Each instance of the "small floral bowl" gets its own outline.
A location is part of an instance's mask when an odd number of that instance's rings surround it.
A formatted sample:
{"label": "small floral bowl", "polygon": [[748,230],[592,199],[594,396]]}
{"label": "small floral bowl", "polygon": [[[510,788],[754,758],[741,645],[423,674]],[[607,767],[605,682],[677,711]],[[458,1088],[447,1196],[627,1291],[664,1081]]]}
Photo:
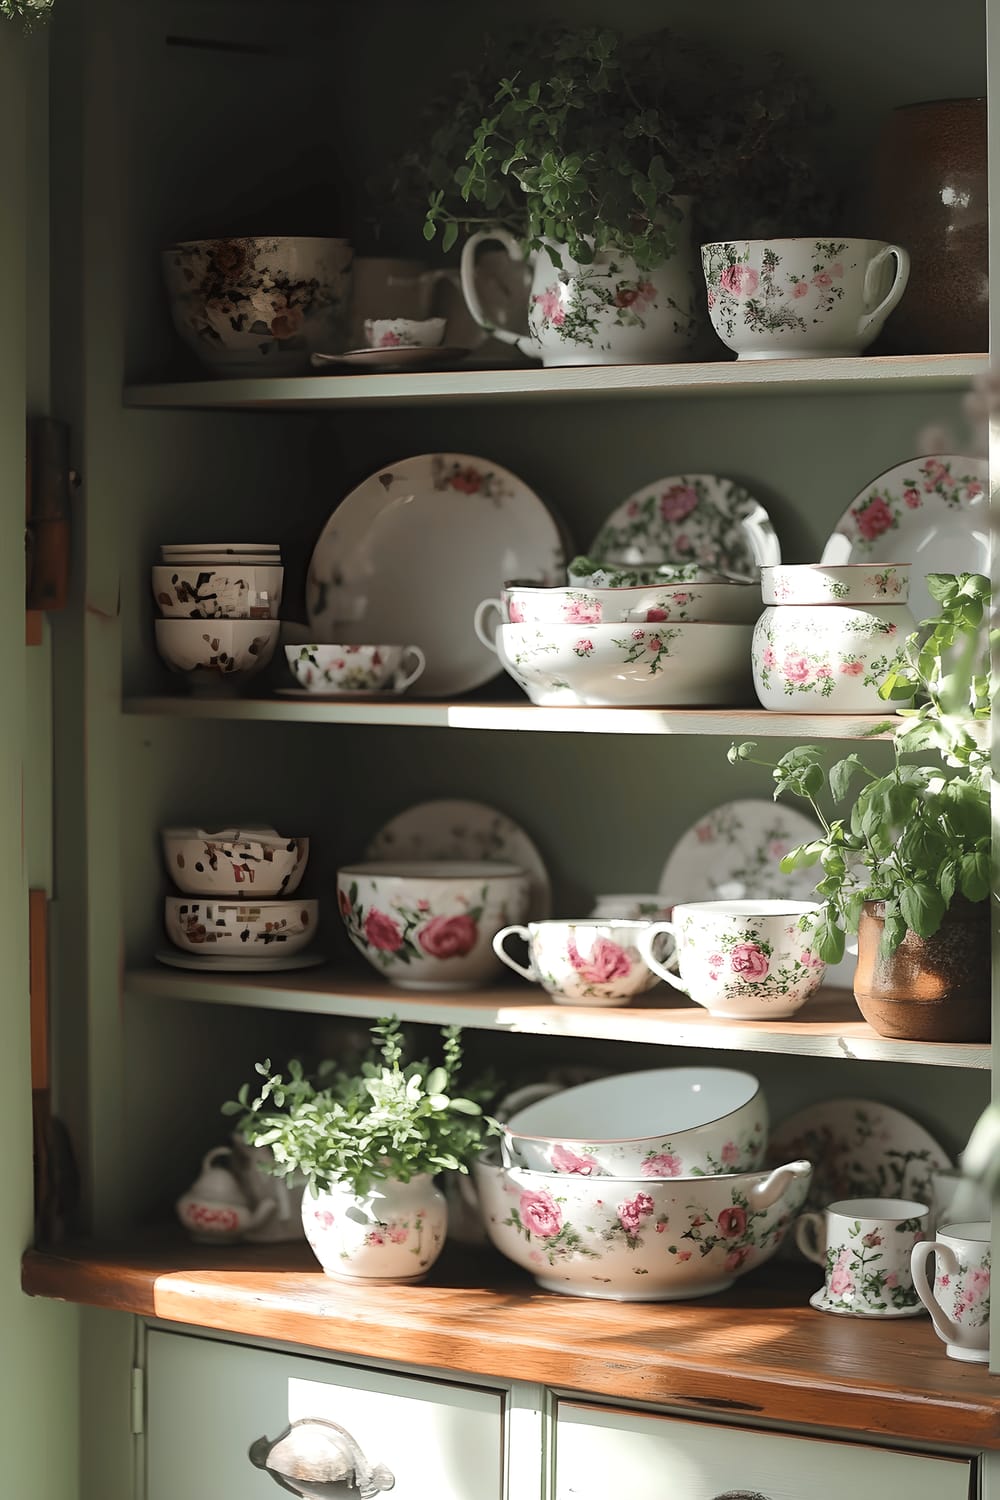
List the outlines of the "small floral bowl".
{"label": "small floral bowl", "polygon": [[818,564],[792,565],[767,565],[760,567],[762,597],[764,605],[905,605],[908,601],[910,564],[855,564],[838,565]]}
{"label": "small floral bowl", "polygon": [[[556,1003],[613,1006],[624,1003],[658,984],[658,978],[642,959],[634,942],[648,922],[549,921],[504,927],[492,940],[495,953],[507,966],[526,979],[542,986]],[[507,939],[516,935],[528,945],[529,959],[527,967],[515,960],[506,949]]]}
{"label": "small floral bowl", "polygon": [[305,644],[285,646],[285,653],[289,668],[301,688],[318,695],[357,695],[382,693],[401,694],[424,673],[425,655],[416,645],[374,644]]}
{"label": "small floral bowl", "polygon": [[278,619],[280,610],[284,569],[279,566],[236,565],[219,568],[199,562],[186,565],[154,566],[151,571],[152,591],[161,617],[172,619]]}
{"label": "small floral bowl", "polygon": [[174,944],[185,951],[218,956],[243,955],[288,955],[299,952],[312,942],[317,928],[318,904],[315,900],[250,901],[245,899],[202,899],[185,896],[165,898],[165,924],[167,935]]}
{"label": "small floral bowl", "polygon": [[795,707],[817,713],[885,714],[887,704],[878,695],[879,686],[901,660],[901,649],[908,635],[916,630],[915,620],[906,605],[862,606],[828,605],[822,608],[804,605],[781,605],[766,607],[754,631],[752,649],[754,683],[758,698],[766,709],[786,712]]}
{"label": "small floral bowl", "polygon": [[399,317],[383,319],[365,319],[364,330],[367,347],[383,349],[402,348],[430,348],[440,346],[444,338],[446,323],[445,318],[433,318],[418,320]]}
{"label": "small floral bowl", "polygon": [[572,1175],[656,1178],[753,1170],[762,1165],[768,1129],[768,1105],[755,1076],[732,1068],[676,1067],[609,1076],[584,1083],[528,1105],[509,1118],[502,1141],[503,1154],[518,1165],[538,1171]]}
{"label": "small floral bowl", "polygon": [[487,1233],[498,1251],[533,1275],[543,1289],[575,1295],[626,1301],[683,1300],[713,1295],[771,1258],[803,1205],[812,1179],[811,1163],[794,1161],[770,1171],[656,1181],[646,1178],[558,1177],[479,1159],[471,1168]]}
{"label": "small floral bowl", "polygon": [[300,884],[308,862],[309,838],[283,837],[271,828],[224,829],[217,831],[182,829],[162,829],[161,840],[167,874],[179,890],[187,895],[268,899],[291,896]]}
{"label": "small floral bowl", "polygon": [[235,686],[264,669],[272,658],[280,631],[280,622],[276,620],[239,620],[157,619],[154,623],[157,650],[169,670],[186,675],[189,686],[196,691],[216,691],[223,686]]}
{"label": "small floral bowl", "polygon": [[382,977],[403,988],[421,990],[458,990],[482,986],[496,978],[501,969],[491,944],[497,930],[526,916],[530,898],[529,875],[515,864],[464,861],[392,862],[366,862],[340,869],[337,876],[339,910],[352,943]]}
{"label": "small floral bowl", "polygon": [[503,623],[563,623],[567,624],[713,622],[754,624],[760,612],[760,593],[756,585],[726,581],[692,584],[668,585],[661,584],[612,588],[530,587],[507,585],[498,600],[484,600],[478,607],[473,621],[478,635],[489,634],[488,618],[492,610]]}

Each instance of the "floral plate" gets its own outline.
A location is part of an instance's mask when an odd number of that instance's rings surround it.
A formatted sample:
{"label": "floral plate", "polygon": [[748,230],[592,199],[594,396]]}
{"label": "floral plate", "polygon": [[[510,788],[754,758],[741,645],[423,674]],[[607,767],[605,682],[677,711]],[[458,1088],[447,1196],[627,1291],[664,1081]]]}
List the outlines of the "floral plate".
{"label": "floral plate", "polygon": [[764,799],[746,799],[722,804],[704,814],[675,844],[660,875],[659,893],[674,903],[721,899],[765,898],[805,901],[813,899],[817,871],[808,869],[786,874],[779,869],[780,859],[791,849],[818,836],[821,831],[815,821],[793,808],[783,807]]}
{"label": "floral plate", "polygon": [[919,1123],[894,1108],[875,1101],[852,1098],[833,1098],[802,1109],[773,1128],[768,1147],[768,1160],[775,1164],[789,1159],[789,1152],[813,1162],[814,1171],[805,1209],[823,1210],[829,1203],[845,1198],[884,1197],[913,1199],[931,1205],[934,1172],[954,1166],[941,1147]]}
{"label": "floral plate", "polygon": [[918,622],[937,611],[925,584],[926,572],[989,572],[990,548],[987,460],[953,455],[930,455],[911,459],[881,474],[855,496],[826,543],[820,562],[824,564],[885,562],[913,564],[910,589],[910,608]]}
{"label": "floral plate", "polygon": [[366,846],[363,857],[367,862],[390,859],[404,861],[448,860],[502,862],[517,865],[530,876],[530,904],[528,919],[539,922],[551,916],[552,902],[549,875],[538,849],[525,831],[508,816],[483,803],[453,799],[437,799],[418,804],[396,815],[375,834]]}
{"label": "floral plate", "polygon": [[926,1310],[922,1302],[917,1301],[916,1305],[898,1308],[889,1306],[882,1310],[861,1312],[846,1308],[829,1298],[825,1286],[810,1296],[809,1301],[810,1306],[819,1311],[850,1318],[867,1319],[905,1318],[922,1315],[926,1316]]}
{"label": "floral plate", "polygon": [[499,672],[498,658],[475,636],[470,623],[479,601],[494,596],[507,578],[516,577],[548,585],[564,582],[566,552],[557,521],[536,494],[515,474],[485,459],[456,453],[430,453],[404,459],[369,476],[337,506],[319,537],[308,570],[306,596],[308,618],[315,640],[357,643],[376,641],[416,643],[425,653],[426,667],[419,684],[420,696],[458,695],[485,684]]}
{"label": "floral plate", "polygon": [[313,951],[282,956],[257,956],[232,954],[204,955],[164,949],[155,951],[154,956],[157,961],[169,966],[187,970],[241,972],[269,970],[274,971],[286,971],[319,966],[327,962],[325,955]]}
{"label": "floral plate", "polygon": [[657,479],[634,493],[610,514],[588,550],[588,557],[629,567],[669,563],[696,564],[733,578],[757,581],[759,567],[781,562],[780,545],[765,509],[741,486],[732,480],[707,473]]}

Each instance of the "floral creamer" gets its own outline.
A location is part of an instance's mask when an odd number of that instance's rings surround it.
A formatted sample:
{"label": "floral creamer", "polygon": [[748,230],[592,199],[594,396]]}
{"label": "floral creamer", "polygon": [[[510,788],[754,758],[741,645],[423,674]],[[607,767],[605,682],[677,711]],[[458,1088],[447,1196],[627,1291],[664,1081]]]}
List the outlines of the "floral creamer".
{"label": "floral creamer", "polygon": [[429,1174],[418,1174],[405,1183],[392,1178],[375,1181],[366,1194],[355,1194],[347,1184],[336,1184],[316,1195],[307,1190],[302,1199],[302,1221],[306,1238],[327,1275],[351,1281],[394,1282],[416,1282],[423,1279],[443,1248],[447,1229],[447,1202]]}
{"label": "floral creamer", "polygon": [[[946,1353],[953,1358],[970,1362],[987,1362],[989,1357],[990,1280],[991,1276],[991,1227],[988,1221],[949,1224],[939,1229],[935,1240],[916,1246],[912,1256],[912,1274],[917,1293],[929,1312],[939,1337],[946,1342]],[[928,1279],[927,1262],[933,1254],[935,1261],[935,1276],[932,1288]]]}

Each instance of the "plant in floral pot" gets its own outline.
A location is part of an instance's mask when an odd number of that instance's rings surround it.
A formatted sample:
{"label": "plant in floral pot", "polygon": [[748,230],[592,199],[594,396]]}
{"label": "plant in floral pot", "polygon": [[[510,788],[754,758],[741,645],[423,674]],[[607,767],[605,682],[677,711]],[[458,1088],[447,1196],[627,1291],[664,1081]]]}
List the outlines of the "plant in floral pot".
{"label": "plant in floral pot", "polygon": [[[818,174],[797,170],[792,161],[806,137],[807,94],[787,70],[756,79],[664,31],[628,39],[611,29],[552,26],[489,48],[482,68],[459,79],[421,165],[409,156],[410,176],[427,181],[430,189],[424,232],[450,250],[462,228],[476,230],[462,252],[462,287],[471,313],[490,333],[549,365],[663,361],[688,355],[699,328],[703,291],[690,246],[692,197],[725,206],[744,233],[760,225],[760,203],[780,183],[784,206],[806,181],[813,199]],[[533,267],[527,337],[493,325],[480,305],[474,272],[477,247],[486,240],[499,241],[516,261],[527,255]]]}
{"label": "plant in floral pot", "polygon": [[796,747],[774,763],[759,759],[753,741],[731,746],[728,759],[769,766],[773,773],[775,798],[789,793],[807,800],[823,829],[821,837],[790,852],[781,862],[786,871],[818,865],[823,873],[815,892],[825,905],[813,946],[831,965],[843,957],[846,933],[858,931],[858,960],[853,991],[864,1016],[881,1035],[928,1041],[982,1041],[990,1036],[989,908],[990,876],[989,754],[982,731],[989,714],[989,651],[995,632],[989,629],[990,582],[980,574],[931,574],[926,581],[940,612],[907,640],[901,661],[880,687],[884,700],[916,698],[918,706],[869,731],[891,736],[893,762],[884,774],[872,769],[854,752],[825,770],[821,752],[813,746]]}
{"label": "plant in floral pot", "polygon": [[464,1172],[499,1126],[484,1114],[478,1100],[455,1092],[463,1053],[458,1027],[442,1028],[442,1062],[433,1066],[427,1059],[403,1064],[403,1037],[396,1018],[381,1020],[371,1029],[377,1050],[355,1073],[345,1073],[326,1062],[315,1080],[307,1078],[299,1061],[289,1063],[287,1075],[272,1072],[270,1060],[256,1065],[263,1082],[254,1098],[247,1083],[223,1113],[240,1116],[237,1129],[249,1144],[269,1149],[268,1169],[280,1177],[298,1173],[308,1184],[301,1209],[305,1235],[327,1275],[356,1281],[411,1282],[422,1280],[444,1246],[447,1224],[447,1204],[433,1177],[444,1171]]}

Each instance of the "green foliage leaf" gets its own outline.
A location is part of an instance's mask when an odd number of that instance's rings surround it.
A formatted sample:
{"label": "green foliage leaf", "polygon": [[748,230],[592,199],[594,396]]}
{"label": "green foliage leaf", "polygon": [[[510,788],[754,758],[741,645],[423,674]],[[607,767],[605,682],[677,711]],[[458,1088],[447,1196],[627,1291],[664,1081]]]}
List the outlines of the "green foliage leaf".
{"label": "green foliage leaf", "polygon": [[899,912],[907,928],[922,937],[930,937],[938,930],[946,908],[944,899],[939,889],[929,884],[921,882],[904,887],[899,897]]}
{"label": "green foliage leaf", "polygon": [[971,901],[980,901],[986,899],[990,891],[990,860],[988,848],[965,853],[959,861],[959,883],[962,895]]}

